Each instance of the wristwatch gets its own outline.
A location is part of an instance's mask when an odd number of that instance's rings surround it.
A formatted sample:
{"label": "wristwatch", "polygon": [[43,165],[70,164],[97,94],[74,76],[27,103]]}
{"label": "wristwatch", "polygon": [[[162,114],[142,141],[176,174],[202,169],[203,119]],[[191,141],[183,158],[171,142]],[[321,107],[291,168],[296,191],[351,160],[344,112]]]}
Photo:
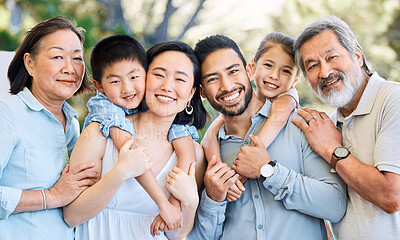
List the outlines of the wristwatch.
{"label": "wristwatch", "polygon": [[260,172],[261,176],[265,177],[266,178],[267,178],[273,175],[274,171],[275,171],[276,161],[271,161],[266,164],[265,164],[260,168]]}
{"label": "wristwatch", "polygon": [[330,163],[332,168],[331,171],[332,172],[336,172],[336,166],[337,162],[345,158],[347,158],[350,153],[350,152],[347,148],[343,147],[337,147],[332,154],[331,161]]}

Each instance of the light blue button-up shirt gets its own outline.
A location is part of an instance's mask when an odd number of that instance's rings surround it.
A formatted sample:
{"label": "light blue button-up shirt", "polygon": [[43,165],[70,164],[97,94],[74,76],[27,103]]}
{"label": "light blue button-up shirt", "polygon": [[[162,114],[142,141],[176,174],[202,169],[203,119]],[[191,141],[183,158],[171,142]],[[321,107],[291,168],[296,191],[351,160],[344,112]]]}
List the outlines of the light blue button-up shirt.
{"label": "light blue button-up shirt", "polygon": [[[311,148],[304,134],[298,127],[291,123],[291,118],[301,118],[293,111],[288,122],[268,149],[271,159],[277,161],[274,174],[270,178],[248,179],[244,185],[246,189],[238,200],[234,202],[215,202],[207,196],[206,191],[203,191],[193,230],[187,239],[228,239],[291,240],[295,239],[314,240],[328,239],[322,218],[336,222],[342,218],[346,210],[346,194],[345,185],[338,175],[330,173],[330,167],[328,163],[317,155]],[[251,145],[249,133],[256,135],[260,130],[269,115],[271,105],[268,100],[260,111],[251,118],[252,124],[245,138],[225,134],[224,127],[220,129],[219,137],[222,160],[230,164],[237,158],[237,154],[243,144]]]}
{"label": "light blue button-up shirt", "polygon": [[55,119],[53,115],[41,105],[28,89],[24,88],[18,95],[12,95],[0,101],[0,239],[4,240],[27,239],[33,240],[62,239],[73,239],[73,230],[63,220],[61,208],[12,214],[20,199],[22,190],[50,189],[59,178],[62,171],[69,160],[69,155],[79,136],[79,124],[76,118],[76,113],[70,105],[65,102],[62,109],[66,117],[66,128],[65,132],[61,123]]}
{"label": "light blue button-up shirt", "polygon": [[[126,116],[137,113],[138,109],[127,109],[119,106],[113,103],[102,93],[99,92],[87,102],[87,107],[89,112],[85,119],[83,128],[87,127],[91,122],[99,122],[99,129],[107,139],[110,137],[110,127],[117,127],[131,134],[131,135],[135,135],[134,129],[132,124]],[[199,138],[196,127],[187,125],[172,124],[172,125],[169,131],[168,138],[171,144],[174,139],[189,136],[191,136],[193,140],[198,140]]]}

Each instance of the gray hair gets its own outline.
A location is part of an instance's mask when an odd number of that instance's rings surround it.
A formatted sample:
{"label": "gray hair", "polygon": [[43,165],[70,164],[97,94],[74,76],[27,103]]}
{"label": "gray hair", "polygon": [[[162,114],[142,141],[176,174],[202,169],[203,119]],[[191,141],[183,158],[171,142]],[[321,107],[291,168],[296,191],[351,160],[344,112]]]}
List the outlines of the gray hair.
{"label": "gray hair", "polygon": [[339,18],[335,16],[328,16],[319,19],[312,23],[306,26],[306,27],[300,34],[296,40],[294,45],[295,53],[295,60],[296,64],[300,67],[304,75],[307,79],[305,68],[302,57],[300,53],[300,48],[310,39],[326,30],[330,30],[334,32],[338,39],[341,45],[349,52],[350,56],[354,58],[356,49],[360,50],[362,54],[363,63],[362,67],[367,75],[372,75],[366,63],[366,58],[364,54],[363,50],[361,46],[354,35],[348,24]]}

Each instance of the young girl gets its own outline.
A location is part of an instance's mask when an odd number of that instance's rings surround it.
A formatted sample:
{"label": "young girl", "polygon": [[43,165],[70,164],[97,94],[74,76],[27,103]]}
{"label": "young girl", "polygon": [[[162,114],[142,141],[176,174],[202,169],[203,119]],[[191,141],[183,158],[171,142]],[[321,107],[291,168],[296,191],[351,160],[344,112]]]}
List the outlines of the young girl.
{"label": "young girl", "polygon": [[[98,91],[97,95],[89,100],[87,104],[89,113],[85,120],[84,127],[88,126],[91,122],[98,122],[100,130],[106,138],[110,137],[118,151],[126,140],[136,133],[135,132],[132,124],[125,116],[137,113],[137,109],[143,98],[145,90],[145,84],[147,64],[145,51],[141,45],[132,37],[125,35],[113,35],[105,38],[98,42],[94,48],[91,57],[91,66],[94,78],[93,83]],[[150,170],[135,178],[151,197],[159,208],[160,215],[157,219],[161,217],[167,224],[169,230],[174,230],[180,227],[180,223],[182,218],[178,201],[170,194],[169,202],[156,179],[155,175]],[[177,167],[183,170],[187,173],[189,168],[190,163],[194,161],[195,157],[194,147],[192,138],[197,140],[197,132],[195,126],[173,124],[169,132],[169,139],[172,143],[176,151],[178,158]],[[191,113],[194,109],[188,101],[185,114],[186,118],[192,118]]]}
{"label": "young girl", "polygon": [[[297,92],[294,87],[300,77],[300,71],[294,62],[294,53],[293,46],[295,39],[282,33],[275,32],[267,34],[261,42],[252,61],[248,64],[247,69],[250,78],[255,80],[257,88],[256,95],[261,101],[266,102],[267,100],[272,102],[271,113],[258,135],[262,140],[266,148],[271,144],[285,125],[292,111],[299,106]],[[214,154],[219,162],[221,161],[219,145],[216,135],[223,124],[223,120],[219,117],[213,121],[203,139],[202,144],[205,150],[206,159],[211,159]],[[244,189],[241,182],[237,181],[228,192],[227,197],[228,202],[237,200]],[[243,183],[246,179],[241,180]]]}

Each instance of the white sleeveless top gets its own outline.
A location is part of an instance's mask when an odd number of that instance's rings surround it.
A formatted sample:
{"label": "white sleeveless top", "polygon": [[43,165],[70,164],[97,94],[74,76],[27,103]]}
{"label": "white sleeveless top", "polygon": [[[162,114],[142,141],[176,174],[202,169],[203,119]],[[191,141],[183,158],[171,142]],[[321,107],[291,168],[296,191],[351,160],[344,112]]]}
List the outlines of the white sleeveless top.
{"label": "white sleeveless top", "polygon": [[[163,233],[158,236],[153,237],[150,233],[150,226],[155,217],[159,214],[158,207],[140,184],[133,178],[124,182],[103,211],[87,222],[80,225],[76,228],[76,240],[130,240],[137,239],[141,240],[148,239],[167,239]],[[104,156],[102,162],[102,177],[108,173],[118,162],[118,153],[110,137],[107,144]],[[165,187],[165,177],[172,168],[176,165],[177,157],[174,151],[167,163],[156,177],[156,178],[168,199],[169,193]]]}

